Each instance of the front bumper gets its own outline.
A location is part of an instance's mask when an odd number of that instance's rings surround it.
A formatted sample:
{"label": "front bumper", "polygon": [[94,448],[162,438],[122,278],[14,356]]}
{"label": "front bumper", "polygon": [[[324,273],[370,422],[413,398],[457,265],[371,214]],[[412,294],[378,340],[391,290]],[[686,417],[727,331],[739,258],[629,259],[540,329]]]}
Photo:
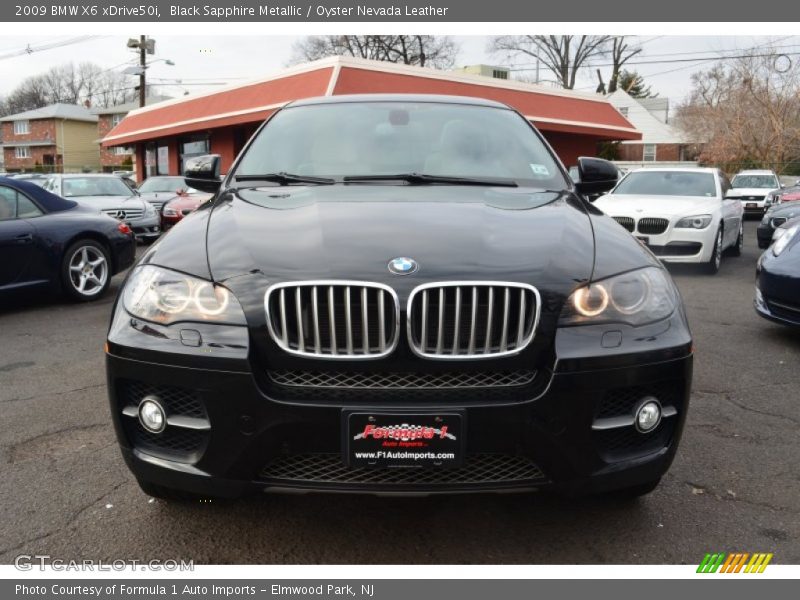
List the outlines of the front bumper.
{"label": "front bumper", "polygon": [[[621,333],[625,341],[613,350],[586,356],[588,328],[572,328],[554,342],[559,359],[537,373],[535,383],[508,396],[491,389],[435,396],[413,389],[390,395],[376,389],[363,394],[345,390],[308,389],[299,394],[270,382],[264,369],[252,368],[245,328],[205,326],[200,331],[204,346],[190,349],[181,342],[179,332],[159,332],[147,349],[139,336],[154,336],[151,326],[130,326],[130,317],[118,314],[112,323],[107,358],[108,389],[115,428],[125,461],[138,480],[204,495],[234,497],[250,491],[316,491],[385,494],[419,494],[514,491],[549,488],[570,493],[597,492],[638,485],[658,479],[669,468],[678,446],[688,406],[692,368],[691,341],[681,315],[655,325],[648,333],[647,351],[630,353],[632,347],[644,343],[630,332]],[[343,467],[342,413],[347,409],[431,412],[457,410],[464,415],[465,463],[459,472],[416,470],[414,474],[398,476],[395,468],[380,472]],[[151,393],[165,398],[167,411],[207,420],[210,430],[172,431],[167,438],[145,433],[129,407]],[[604,430],[610,419],[629,416],[644,396],[656,396],[671,413],[651,434],[639,434],[632,425]]]}
{"label": "front bumper", "polygon": [[148,241],[157,239],[162,234],[161,219],[157,214],[153,218],[145,218],[129,221],[126,222],[131,228],[137,241]]}
{"label": "front bumper", "polygon": [[679,263],[705,263],[709,261],[713,250],[715,231],[712,226],[702,230],[686,229],[675,229],[671,223],[663,234],[648,236],[647,246],[662,262]]}
{"label": "front bumper", "polygon": [[766,319],[783,325],[800,326],[800,302],[796,299],[800,298],[800,279],[788,273],[775,272],[769,268],[775,259],[770,250],[763,254],[758,263],[757,272],[756,291],[754,305],[757,314]]}

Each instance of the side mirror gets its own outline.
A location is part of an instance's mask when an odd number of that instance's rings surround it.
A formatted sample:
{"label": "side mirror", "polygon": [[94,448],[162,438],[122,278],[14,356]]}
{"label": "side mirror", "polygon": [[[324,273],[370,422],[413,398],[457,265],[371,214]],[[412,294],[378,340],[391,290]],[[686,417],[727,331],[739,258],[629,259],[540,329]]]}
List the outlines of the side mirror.
{"label": "side mirror", "polygon": [[222,180],[220,176],[220,169],[221,157],[217,154],[210,154],[187,159],[185,164],[184,173],[185,181],[187,186],[192,188],[211,193],[215,193],[220,187]]}
{"label": "side mirror", "polygon": [[612,162],[598,158],[580,157],[577,165],[579,181],[575,185],[576,190],[583,195],[601,194],[609,191],[618,183],[618,169]]}

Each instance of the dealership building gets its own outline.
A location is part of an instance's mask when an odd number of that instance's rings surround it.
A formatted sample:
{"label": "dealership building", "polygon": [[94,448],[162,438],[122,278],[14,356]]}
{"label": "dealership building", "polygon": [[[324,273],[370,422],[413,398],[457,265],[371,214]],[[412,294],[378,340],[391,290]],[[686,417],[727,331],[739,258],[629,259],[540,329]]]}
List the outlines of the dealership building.
{"label": "dealership building", "polygon": [[102,138],[103,147],[127,146],[135,149],[137,177],[140,181],[151,175],[180,175],[186,158],[209,153],[221,154],[223,172],[228,170],[236,156],[259,125],[276,110],[294,100],[311,97],[367,93],[422,93],[480,97],[505,103],[515,108],[535,125],[547,139],[566,166],[575,165],[578,156],[596,154],[598,142],[641,140],[641,133],[602,96],[525,83],[461,71],[447,71],[337,56],[291,67],[271,76],[133,110]]}

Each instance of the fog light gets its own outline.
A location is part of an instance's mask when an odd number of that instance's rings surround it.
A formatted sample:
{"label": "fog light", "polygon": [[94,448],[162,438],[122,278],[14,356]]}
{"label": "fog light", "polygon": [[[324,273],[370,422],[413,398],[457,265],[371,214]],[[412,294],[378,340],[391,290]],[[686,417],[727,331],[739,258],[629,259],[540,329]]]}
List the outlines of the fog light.
{"label": "fog light", "polygon": [[138,417],[140,422],[145,429],[153,433],[159,433],[163,431],[166,426],[166,419],[163,407],[154,396],[147,396],[141,402],[138,409]]}
{"label": "fog light", "polygon": [[635,424],[638,431],[644,433],[650,432],[656,428],[660,422],[662,414],[660,403],[653,398],[645,400],[641,405],[637,411]]}

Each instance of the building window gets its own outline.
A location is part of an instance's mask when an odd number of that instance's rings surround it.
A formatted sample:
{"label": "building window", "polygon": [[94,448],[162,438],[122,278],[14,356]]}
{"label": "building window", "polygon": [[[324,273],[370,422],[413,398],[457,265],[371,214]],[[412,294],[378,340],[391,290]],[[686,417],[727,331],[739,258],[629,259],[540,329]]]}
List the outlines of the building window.
{"label": "building window", "polygon": [[114,146],[113,149],[113,154],[116,156],[121,156],[130,155],[134,153],[131,147],[123,146]]}
{"label": "building window", "polygon": [[643,149],[643,161],[648,162],[656,161],[656,144],[644,144]]}
{"label": "building window", "polygon": [[504,70],[499,70],[495,69],[494,71],[493,69],[492,77],[494,78],[507,80],[508,78],[508,71]]}
{"label": "building window", "polygon": [[22,135],[30,133],[30,124],[28,120],[20,120],[18,121],[14,121],[14,135]]}
{"label": "building window", "polygon": [[619,111],[624,117],[627,117],[629,113],[629,107],[621,107],[620,106]]}
{"label": "building window", "polygon": [[112,128],[117,126],[123,119],[125,115],[120,113],[118,114],[113,114],[111,118],[111,122]]}
{"label": "building window", "polygon": [[31,157],[30,147],[21,147],[19,146],[15,148],[15,157],[18,159],[24,159]]}

